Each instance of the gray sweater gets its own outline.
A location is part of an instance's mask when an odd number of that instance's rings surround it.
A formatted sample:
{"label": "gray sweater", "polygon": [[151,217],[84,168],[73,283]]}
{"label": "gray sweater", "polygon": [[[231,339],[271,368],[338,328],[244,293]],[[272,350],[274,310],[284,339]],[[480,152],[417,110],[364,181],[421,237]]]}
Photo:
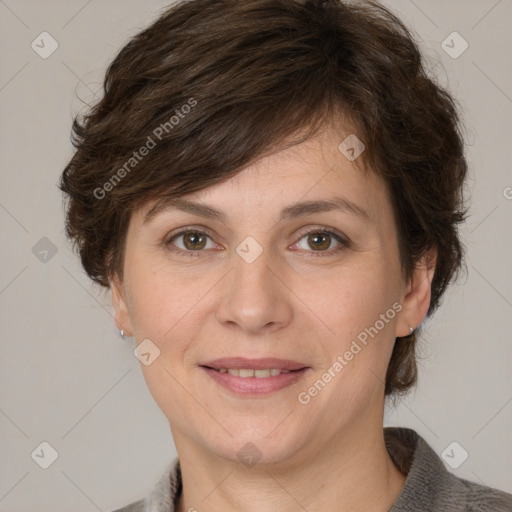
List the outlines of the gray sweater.
{"label": "gray sweater", "polygon": [[[501,491],[462,479],[448,472],[443,462],[423,438],[411,429],[404,428],[388,427],[383,430],[387,449],[396,466],[407,476],[404,487],[389,512],[512,512],[512,495]],[[164,474],[157,483],[150,495],[113,512],[175,512],[175,505],[182,490],[182,484],[179,460],[177,456],[167,468]]]}

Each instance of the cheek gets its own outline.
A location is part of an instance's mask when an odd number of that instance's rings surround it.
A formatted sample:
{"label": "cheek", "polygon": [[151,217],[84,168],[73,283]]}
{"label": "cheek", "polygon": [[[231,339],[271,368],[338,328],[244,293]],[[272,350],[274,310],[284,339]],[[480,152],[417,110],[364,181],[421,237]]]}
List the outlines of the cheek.
{"label": "cheek", "polygon": [[153,256],[142,253],[140,256],[132,258],[127,267],[129,271],[129,290],[131,313],[139,327],[144,327],[148,324],[154,325],[156,320],[165,321],[173,301],[178,305],[181,301],[175,299],[184,291],[177,280],[172,280],[172,276],[166,276],[166,267]]}
{"label": "cheek", "polygon": [[140,367],[149,391],[158,405],[168,418],[181,414],[188,414],[189,409],[197,414],[194,403],[184,391],[182,385],[186,378],[186,369],[184,365],[184,357],[191,340],[196,339],[199,322],[197,315],[200,310],[200,300],[211,287],[207,282],[196,278],[184,279],[182,274],[169,274],[169,267],[148,258],[146,263],[132,268],[130,286],[130,313],[137,345],[146,339],[150,339],[159,349],[159,355],[148,367],[141,362]]}
{"label": "cheek", "polygon": [[168,263],[149,257],[143,263],[132,267],[129,291],[130,303],[130,315],[136,338],[140,341],[145,338],[153,339],[160,346],[162,351],[180,351],[180,340],[185,340],[194,336],[194,331],[199,328],[200,319],[197,317],[207,294],[213,292],[212,288],[219,279],[213,272],[200,276],[192,270],[191,272],[172,272]]}
{"label": "cheek", "polygon": [[312,309],[329,329],[327,337],[322,336],[322,343],[328,356],[325,365],[324,372],[329,370],[337,376],[332,380],[336,389],[334,400],[354,400],[358,396],[370,393],[384,381],[388,362],[394,341],[394,326],[400,306],[396,301],[397,293],[394,276],[386,262],[377,258],[369,258],[367,263],[358,267],[342,269],[327,282],[322,293],[316,292],[311,298]]}
{"label": "cheek", "polygon": [[[337,271],[316,280],[316,286],[310,289],[308,302],[315,313],[336,333],[343,334],[343,337],[354,336],[374,323],[392,304],[393,290],[383,264],[378,258],[367,258],[367,260],[350,267],[341,266]],[[306,288],[302,293],[306,293]]]}

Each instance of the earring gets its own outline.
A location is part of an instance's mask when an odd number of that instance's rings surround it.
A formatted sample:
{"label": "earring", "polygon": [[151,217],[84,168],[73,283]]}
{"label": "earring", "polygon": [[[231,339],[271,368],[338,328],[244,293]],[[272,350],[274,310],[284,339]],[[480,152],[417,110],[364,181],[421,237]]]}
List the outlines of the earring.
{"label": "earring", "polygon": [[411,335],[414,331],[414,330],[411,326],[410,329],[410,334],[408,335]]}
{"label": "earring", "polygon": [[124,330],[121,330],[119,331],[122,338],[124,338],[125,337]]}

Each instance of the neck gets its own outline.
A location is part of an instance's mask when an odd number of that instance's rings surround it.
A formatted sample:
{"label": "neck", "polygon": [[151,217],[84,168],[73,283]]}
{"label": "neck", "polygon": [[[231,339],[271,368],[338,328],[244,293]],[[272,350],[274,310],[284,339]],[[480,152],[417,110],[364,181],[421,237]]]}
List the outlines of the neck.
{"label": "neck", "polygon": [[284,463],[247,467],[238,462],[219,457],[193,442],[182,432],[172,432],[179,455],[183,486],[183,492],[178,501],[177,512],[200,510],[231,512],[243,510],[247,512],[266,512],[270,510],[279,510],[283,512],[335,510],[341,512],[388,512],[399,494],[405,482],[405,478],[394,465],[385,447],[382,427],[361,430],[361,425],[355,425],[332,437],[317,442]]}

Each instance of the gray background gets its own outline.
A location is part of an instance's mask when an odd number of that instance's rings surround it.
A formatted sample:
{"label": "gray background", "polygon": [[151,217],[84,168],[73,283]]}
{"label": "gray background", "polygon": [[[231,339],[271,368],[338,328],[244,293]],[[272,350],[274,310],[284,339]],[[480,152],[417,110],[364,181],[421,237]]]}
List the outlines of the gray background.
{"label": "gray background", "polygon": [[[129,37],[148,25],[169,2],[154,0],[64,1],[0,0],[1,74],[0,85],[1,137],[0,212],[2,243],[0,278],[1,350],[0,355],[0,511],[16,512],[33,510],[87,512],[114,508],[147,495],[175,452],[167,421],[150,396],[133,352],[133,340],[121,341],[113,322],[109,295],[92,286],[64,240],[61,195],[55,184],[72,151],[69,139],[72,116],[88,101],[95,101],[105,68]],[[512,0],[385,1],[417,34],[433,71],[461,102],[466,122],[472,208],[462,234],[468,250],[468,277],[451,289],[438,313],[425,323],[419,387],[396,408],[387,410],[386,424],[413,427],[440,453],[455,440],[470,456],[453,473],[512,493],[512,343],[512,294],[511,241],[512,177],[509,168],[512,118],[511,41]],[[446,53],[440,44],[455,30],[469,43],[469,48],[455,60]],[[42,469],[30,455],[45,440],[58,451],[58,459],[47,469]],[[30,47],[43,30],[49,32],[60,46],[45,60]],[[452,452],[456,460],[462,453],[458,447]]]}

